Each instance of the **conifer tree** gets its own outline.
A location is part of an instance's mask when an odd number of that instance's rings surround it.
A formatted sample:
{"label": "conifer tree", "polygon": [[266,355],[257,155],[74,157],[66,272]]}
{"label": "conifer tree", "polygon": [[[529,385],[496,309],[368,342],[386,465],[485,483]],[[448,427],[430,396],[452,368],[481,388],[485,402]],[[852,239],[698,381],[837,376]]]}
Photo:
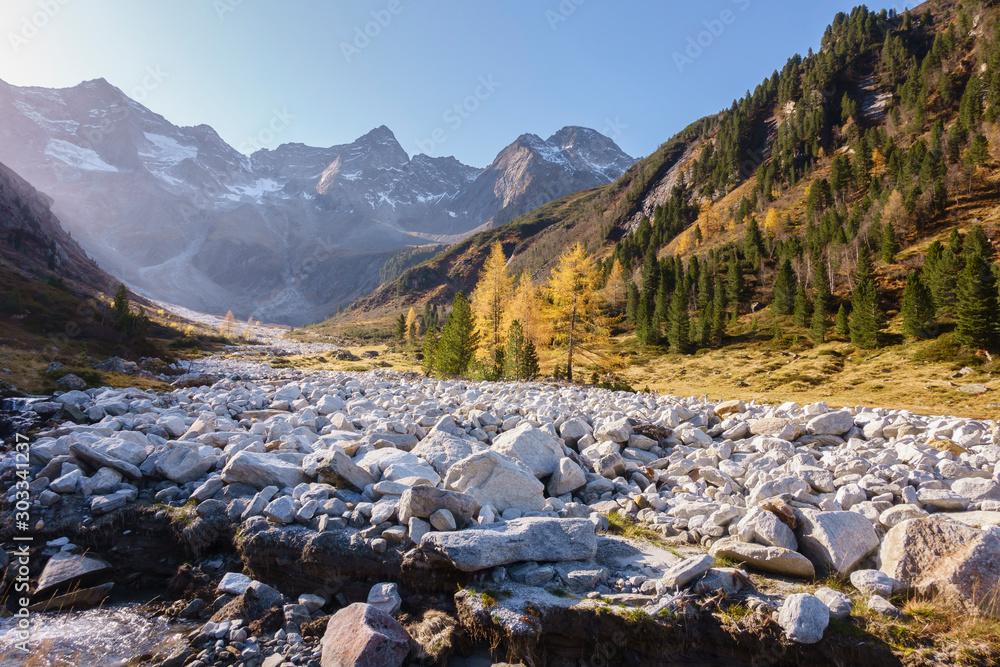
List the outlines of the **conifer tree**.
{"label": "conifer tree", "polygon": [[955,311],[958,275],[963,265],[960,256],[962,242],[958,242],[959,251],[955,252],[955,244],[950,243],[941,250],[940,258],[935,261],[929,277],[929,286],[932,293],[937,315],[940,319],[953,316]]}
{"label": "conifer tree", "polygon": [[676,289],[672,296],[667,329],[667,336],[670,347],[673,352],[682,354],[688,352],[689,342],[689,329],[690,325],[688,313],[688,298],[683,289]]}
{"label": "conifer tree", "polygon": [[979,253],[972,253],[968,259],[958,282],[956,337],[960,344],[971,349],[985,348],[994,349],[998,339],[998,297],[995,276],[989,263]]}
{"label": "conifer tree", "polygon": [[734,252],[730,259],[727,271],[727,275],[726,296],[728,304],[732,305],[735,312],[739,312],[739,305],[745,301],[747,297],[747,287],[743,272],[742,264]]}
{"label": "conifer tree", "polygon": [[809,303],[803,286],[799,284],[794,297],[794,319],[796,327],[804,328],[808,326],[809,318]]}
{"label": "conifer tree", "polygon": [[899,252],[899,243],[894,228],[890,221],[886,221],[883,230],[883,234],[880,246],[880,252],[882,261],[888,264],[893,262],[897,253]]}
{"label": "conifer tree", "polygon": [[521,371],[523,370],[525,347],[525,340],[521,326],[518,320],[513,320],[508,328],[508,338],[505,353],[505,362],[504,375],[505,377],[517,380],[521,379]]}
{"label": "conifer tree", "polygon": [[395,326],[395,332],[397,341],[403,341],[406,334],[406,318],[404,314],[400,313],[396,321]]}
{"label": "conifer tree", "polygon": [[884,313],[881,308],[879,292],[872,271],[871,259],[866,246],[861,246],[856,272],[855,288],[852,297],[852,310],[850,322],[851,343],[860,348],[871,349],[878,347],[880,340],[880,334],[885,325]]}
{"label": "conifer tree", "polygon": [[711,334],[709,344],[714,347],[720,347],[725,334],[726,318],[726,308],[725,293],[722,288],[721,277],[717,275],[716,278],[712,313]]}
{"label": "conifer tree", "polygon": [[848,318],[845,306],[841,304],[838,310],[836,318],[835,329],[838,335],[843,336],[848,336],[850,333]]}
{"label": "conifer tree", "polygon": [[467,371],[478,346],[480,335],[476,330],[470,304],[461,290],[453,299],[452,310],[444,327],[434,357],[438,370],[448,375],[461,376]]}
{"label": "conifer tree", "polygon": [[935,319],[935,309],[931,292],[916,271],[911,271],[908,276],[903,295],[901,310],[903,317],[903,329],[905,334],[917,338],[928,338]]}
{"label": "conifer tree", "polygon": [[629,281],[627,287],[626,321],[634,327],[636,327],[638,322],[638,314],[637,312],[639,300],[639,294],[637,286],[631,281]]}
{"label": "conifer tree", "polygon": [[811,329],[811,336],[814,342],[818,344],[824,342],[826,333],[828,329],[827,314],[827,307],[830,296],[829,283],[825,272],[820,268],[816,273],[816,277],[814,281],[813,290]]}
{"label": "conifer tree", "polygon": [[523,380],[532,380],[540,374],[540,368],[539,361],[535,345],[531,339],[527,339],[525,343]]}
{"label": "conifer tree", "polygon": [[786,258],[781,265],[777,274],[774,287],[774,295],[772,305],[772,311],[774,315],[788,315],[792,313],[795,305],[796,284],[797,280],[791,264],[790,260]]}
{"label": "conifer tree", "polygon": [[425,332],[425,340],[423,348],[423,361],[422,363],[426,376],[430,377],[436,368],[435,363],[435,356],[437,351],[439,336],[435,326],[431,325]]}

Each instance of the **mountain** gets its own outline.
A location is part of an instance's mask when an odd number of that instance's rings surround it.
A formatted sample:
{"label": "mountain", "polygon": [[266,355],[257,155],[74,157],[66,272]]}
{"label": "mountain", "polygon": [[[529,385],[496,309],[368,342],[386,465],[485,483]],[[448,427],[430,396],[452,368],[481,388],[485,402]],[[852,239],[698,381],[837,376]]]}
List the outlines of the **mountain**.
{"label": "mountain", "polygon": [[376,288],[381,267],[402,249],[459,240],[474,230],[501,224],[556,197],[615,179],[634,161],[605,136],[586,128],[566,127],[546,140],[523,134],[485,170],[467,166],[450,157],[408,156],[387,127],[379,127],[349,144],[323,148],[288,143],[247,157],[224,142],[210,126],[177,127],[101,79],[64,89],[22,88],[0,82],[0,158],[53,199],[53,210],[101,265],[149,297],[208,312],[234,311],[238,316],[299,324],[330,315],[337,307]]}
{"label": "mountain", "polygon": [[52,200],[38,191],[6,165],[0,163],[0,271],[7,273],[3,291],[5,297],[14,281],[9,278],[11,272],[37,279],[52,278],[87,286],[91,290],[113,290],[116,284],[115,280],[103,271],[98,266],[66,231],[51,210]]}
{"label": "mountain", "polygon": [[[902,14],[859,8],[836,15],[823,34],[821,50],[794,56],[726,110],[697,120],[611,183],[562,197],[497,228],[486,230],[403,272],[395,282],[352,304],[350,318],[362,313],[392,314],[419,303],[446,304],[459,289],[469,293],[494,240],[503,243],[511,273],[527,272],[537,285],[545,280],[561,249],[582,241],[597,258],[604,277],[618,261],[646,304],[645,343],[655,346],[666,341],[666,323],[653,317],[665,311],[676,289],[689,289],[690,349],[719,346],[727,337],[707,324],[734,322],[732,334],[747,337],[751,312],[768,314],[759,326],[769,339],[791,326],[796,335],[782,340],[806,340],[833,326],[836,313],[849,314],[863,249],[875,260],[872,270],[878,292],[878,308],[890,315],[901,308],[907,276],[916,270],[934,293],[936,315],[918,336],[934,338],[955,328],[955,274],[963,268],[962,237],[991,264],[1000,245],[1000,158],[1000,9],[990,4],[971,7],[952,0],[934,0]],[[801,290],[806,313],[818,293],[827,317],[805,318],[818,329],[795,327],[784,306],[772,307],[779,269],[787,261]],[[713,290],[724,287],[725,318],[713,317]],[[878,342],[902,340],[893,330],[877,333]],[[634,317],[621,325],[626,332],[636,327]],[[944,245],[949,261],[937,261]]]}

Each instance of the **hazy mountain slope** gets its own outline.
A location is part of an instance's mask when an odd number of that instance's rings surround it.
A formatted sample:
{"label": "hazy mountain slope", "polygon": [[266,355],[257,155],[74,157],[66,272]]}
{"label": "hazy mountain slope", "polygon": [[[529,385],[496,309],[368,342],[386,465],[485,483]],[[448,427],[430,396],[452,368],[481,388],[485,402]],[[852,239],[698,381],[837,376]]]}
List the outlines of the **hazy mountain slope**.
{"label": "hazy mountain slope", "polygon": [[65,89],[19,88],[0,82],[0,157],[54,200],[54,210],[101,265],[151,297],[214,313],[233,309],[239,316],[299,323],[322,317],[378,286],[379,268],[401,249],[455,238],[511,218],[559,196],[614,179],[634,161],[604,136],[582,128],[565,128],[546,141],[534,137],[483,170],[461,164],[453,158],[418,155],[410,159],[387,127],[379,127],[349,144],[320,149],[292,143],[246,156],[229,146],[208,126],[178,127],[134,101],[102,79]]}

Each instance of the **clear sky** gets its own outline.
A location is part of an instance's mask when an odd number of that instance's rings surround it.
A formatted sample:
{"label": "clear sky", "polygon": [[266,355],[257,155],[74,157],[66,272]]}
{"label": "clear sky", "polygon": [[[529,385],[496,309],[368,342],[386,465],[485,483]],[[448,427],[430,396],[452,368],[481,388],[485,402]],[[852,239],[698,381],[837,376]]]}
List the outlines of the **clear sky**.
{"label": "clear sky", "polygon": [[3,0],[0,10],[0,78],[12,84],[63,87],[101,76],[178,125],[211,124],[229,144],[246,151],[293,141],[321,147],[347,143],[382,123],[390,127],[408,154],[453,155],[467,164],[485,167],[504,146],[526,131],[546,137],[564,125],[585,125],[609,135],[631,156],[645,156],[691,121],[724,108],[795,54],[818,48],[824,28],[838,11],[849,11],[855,3],[839,0],[645,0],[158,0]]}

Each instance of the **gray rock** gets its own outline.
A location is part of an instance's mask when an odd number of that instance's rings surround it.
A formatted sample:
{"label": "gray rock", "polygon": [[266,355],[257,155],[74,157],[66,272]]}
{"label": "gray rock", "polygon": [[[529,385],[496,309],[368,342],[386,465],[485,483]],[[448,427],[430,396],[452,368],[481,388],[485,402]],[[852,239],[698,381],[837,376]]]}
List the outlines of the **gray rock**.
{"label": "gray rock", "polygon": [[127,462],[108,455],[82,442],[74,442],[69,447],[70,453],[79,460],[96,469],[103,467],[112,468],[131,480],[140,480],[143,476],[137,467]]}
{"label": "gray rock", "polygon": [[823,637],[824,632],[829,623],[830,610],[818,597],[804,593],[797,593],[786,598],[779,612],[778,621],[789,640],[804,644],[813,644],[819,642]]}
{"label": "gray rock", "polygon": [[428,461],[433,468],[440,476],[445,477],[452,466],[459,461],[479,452],[487,451],[488,447],[479,443],[473,443],[442,431],[433,431],[410,451]]}
{"label": "gray rock", "polygon": [[856,570],[850,574],[850,581],[855,588],[867,596],[874,596],[891,597],[896,583],[892,578],[878,570]]}
{"label": "gray rock", "polygon": [[483,451],[472,455],[456,463],[448,470],[444,484],[447,489],[466,493],[472,496],[482,505],[491,505],[498,513],[513,508],[523,511],[540,511],[544,506],[543,485],[534,476],[528,468],[518,461],[513,460],[493,451]]}
{"label": "gray rock", "polygon": [[754,535],[755,541],[766,546],[779,547],[793,551],[798,551],[798,542],[793,531],[774,514],[769,511],[762,511],[757,515],[754,525]]}
{"label": "gray rock", "polygon": [[709,552],[714,558],[727,558],[744,563],[755,569],[772,573],[801,578],[811,578],[815,576],[815,569],[813,563],[806,557],[796,552],[778,547],[766,547],[761,545],[741,542],[735,540],[723,539],[712,545]]}
{"label": "gray rock", "polygon": [[854,512],[823,512],[816,510],[801,509],[796,512],[798,526],[795,532],[799,545],[799,551],[813,562],[818,574],[845,577],[879,546],[879,539],[871,522],[863,516]]}
{"label": "gray rock", "polygon": [[294,522],[298,506],[297,502],[290,496],[283,496],[274,500],[265,507],[263,511],[264,516],[271,520],[281,524],[289,524]]}
{"label": "gray rock", "polygon": [[370,589],[367,600],[367,604],[376,608],[391,616],[395,616],[401,608],[402,601],[395,583],[381,583],[375,585]]}
{"label": "gray rock", "polygon": [[558,469],[560,460],[563,455],[561,447],[554,438],[526,422],[522,422],[514,430],[502,433],[495,438],[492,444],[492,449],[497,452],[520,461],[528,467],[537,478],[550,475]]}
{"label": "gray rock", "polygon": [[663,585],[670,589],[680,589],[685,588],[714,566],[716,560],[708,554],[699,556],[692,556],[670,567],[662,576]]}
{"label": "gray rock", "polygon": [[458,526],[463,527],[473,520],[481,506],[474,496],[465,493],[457,492],[425,485],[420,485],[405,490],[400,498],[398,514],[401,523],[407,523],[411,517],[426,519],[439,510],[446,509],[452,514]]}
{"label": "gray rock", "polygon": [[106,514],[122,507],[127,503],[127,496],[116,493],[109,495],[95,496],[91,499],[90,506],[91,512],[96,516]]}
{"label": "gray rock", "polygon": [[454,515],[448,509],[440,509],[435,512],[429,517],[429,521],[436,531],[452,531],[456,529],[456,523]]}
{"label": "gray rock", "polygon": [[842,435],[854,427],[854,419],[852,414],[846,411],[843,410],[824,413],[813,418],[806,424],[807,432],[814,435]]}
{"label": "gray rock", "polygon": [[254,453],[246,451],[241,451],[232,457],[223,469],[221,474],[222,480],[228,484],[240,483],[260,489],[270,486],[281,488],[289,487],[293,488],[297,485],[308,481],[300,466],[285,461],[272,454]]}
{"label": "gray rock", "polygon": [[420,543],[421,552],[447,560],[459,571],[472,572],[502,565],[530,561],[571,561],[592,559],[598,550],[594,524],[587,519],[561,519],[538,517],[528,517],[502,523],[474,526],[461,531],[426,533]]}
{"label": "gray rock", "polygon": [[823,587],[815,592],[815,596],[821,600],[829,608],[831,617],[840,620],[844,620],[851,616],[852,610],[852,602],[850,597],[843,593],[832,589],[828,587]]}
{"label": "gray rock", "polygon": [[961,523],[933,518],[909,520],[897,525],[886,534],[879,551],[880,571],[899,582],[899,590],[926,595],[937,595],[970,611],[1000,616],[1000,538],[993,534]]}
{"label": "gray rock", "polygon": [[49,559],[42,571],[34,595],[35,599],[40,599],[57,591],[68,588],[74,585],[93,583],[111,574],[111,565],[101,559],[93,556],[59,552]]}
{"label": "gray rock", "polygon": [[71,373],[63,376],[54,382],[60,388],[73,391],[81,391],[87,389],[87,383],[77,375]]}
{"label": "gray rock", "polygon": [[199,452],[186,446],[180,445],[170,450],[164,455],[157,458],[155,466],[157,472],[164,477],[180,484],[186,484],[202,478],[215,464],[215,458],[202,456]]}
{"label": "gray rock", "polygon": [[868,609],[882,615],[891,617],[898,618],[903,616],[901,610],[880,595],[875,594],[871,597],[867,604]]}
{"label": "gray rock", "polygon": [[576,490],[582,487],[586,484],[586,476],[584,470],[576,463],[569,458],[563,457],[559,462],[558,468],[553,474],[550,480],[547,488],[550,496],[559,496]]}
{"label": "gray rock", "polygon": [[599,441],[611,441],[619,443],[627,443],[630,437],[633,433],[633,429],[626,418],[606,422],[598,427],[594,433],[594,437]]}

